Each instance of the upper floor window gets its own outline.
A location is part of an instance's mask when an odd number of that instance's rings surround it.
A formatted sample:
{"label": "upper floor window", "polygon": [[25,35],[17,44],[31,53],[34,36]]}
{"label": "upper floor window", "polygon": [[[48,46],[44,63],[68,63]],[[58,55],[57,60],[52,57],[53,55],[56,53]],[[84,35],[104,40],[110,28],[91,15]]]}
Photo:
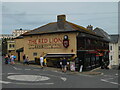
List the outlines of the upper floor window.
{"label": "upper floor window", "polygon": [[34,51],[33,56],[37,56],[37,53],[35,52]]}
{"label": "upper floor window", "polygon": [[112,50],[112,46],[110,46],[110,50]]}
{"label": "upper floor window", "polygon": [[9,44],[10,49],[11,48],[14,48],[16,46],[13,44]]}
{"label": "upper floor window", "polygon": [[119,45],[119,49],[120,51],[120,47]]}
{"label": "upper floor window", "polygon": [[119,54],[119,58],[120,60],[120,56]]}
{"label": "upper floor window", "polygon": [[111,55],[111,59],[112,61],[112,57]]}

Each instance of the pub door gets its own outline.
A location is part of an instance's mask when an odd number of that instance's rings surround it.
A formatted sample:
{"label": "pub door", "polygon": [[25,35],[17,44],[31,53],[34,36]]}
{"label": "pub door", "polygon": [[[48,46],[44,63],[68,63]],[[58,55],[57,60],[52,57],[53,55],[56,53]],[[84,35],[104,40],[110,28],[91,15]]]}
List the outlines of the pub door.
{"label": "pub door", "polygon": [[20,52],[18,52],[18,62],[20,62]]}

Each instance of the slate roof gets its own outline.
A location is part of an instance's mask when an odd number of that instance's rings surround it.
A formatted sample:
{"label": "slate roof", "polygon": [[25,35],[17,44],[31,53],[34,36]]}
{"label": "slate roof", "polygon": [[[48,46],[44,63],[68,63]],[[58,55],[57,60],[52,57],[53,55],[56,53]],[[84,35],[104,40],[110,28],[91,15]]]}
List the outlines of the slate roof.
{"label": "slate roof", "polygon": [[52,33],[65,32],[73,32],[78,31],[91,34],[96,36],[100,36],[98,35],[96,35],[95,32],[91,31],[93,30],[88,30],[88,29],[83,27],[67,21],[65,21],[65,28],[61,30],[59,28],[58,29],[57,22],[55,22],[49,23],[43,26],[37,28],[33,30],[32,30],[29,32],[24,33],[23,36],[34,35],[41,34]]}
{"label": "slate roof", "polygon": [[103,37],[103,41],[104,40],[108,42],[112,41],[111,40],[111,39],[108,33],[107,33],[102,29],[97,27],[97,29],[96,27],[93,31],[98,35]]}
{"label": "slate roof", "polygon": [[119,38],[119,34],[115,34],[113,35],[109,35],[111,38],[111,43],[118,43]]}

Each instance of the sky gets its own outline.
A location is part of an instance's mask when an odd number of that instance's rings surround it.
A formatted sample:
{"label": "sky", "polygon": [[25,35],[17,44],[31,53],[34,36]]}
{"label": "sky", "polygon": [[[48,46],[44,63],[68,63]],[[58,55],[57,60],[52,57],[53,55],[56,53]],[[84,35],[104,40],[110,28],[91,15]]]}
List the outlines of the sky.
{"label": "sky", "polygon": [[0,16],[2,17],[2,21],[0,21],[0,26],[2,26],[2,28],[0,28],[3,34],[11,34],[15,29],[19,29],[21,28],[27,30],[32,30],[36,28],[51,22],[56,22],[57,20],[57,15],[64,14],[66,15],[67,19],[67,21],[74,23],[81,26],[86,27],[91,24],[94,28],[98,27],[102,29],[109,34],[117,34],[118,32],[118,2],[89,2],[86,0],[86,2],[69,2],[71,1],[67,2],[47,2],[49,0],[46,0],[46,2],[34,2],[37,1],[38,0],[34,0],[32,3],[33,0],[31,0],[28,2],[16,2],[13,0],[10,2],[9,2],[6,0],[3,2],[2,0],[2,5],[0,2],[0,5],[2,8]]}

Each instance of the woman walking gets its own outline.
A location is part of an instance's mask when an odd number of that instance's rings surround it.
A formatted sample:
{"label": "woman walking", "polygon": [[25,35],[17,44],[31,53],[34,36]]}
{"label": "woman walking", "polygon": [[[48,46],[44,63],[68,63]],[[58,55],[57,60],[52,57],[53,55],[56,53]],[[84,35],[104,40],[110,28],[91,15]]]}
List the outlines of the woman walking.
{"label": "woman walking", "polygon": [[44,58],[44,66],[48,67],[47,66],[47,61],[45,57]]}
{"label": "woman walking", "polygon": [[11,64],[14,65],[15,64],[14,59],[14,55],[12,54],[10,58],[11,58]]}
{"label": "woman walking", "polygon": [[5,60],[5,64],[9,64],[8,63],[9,58],[7,54],[6,53]]}

